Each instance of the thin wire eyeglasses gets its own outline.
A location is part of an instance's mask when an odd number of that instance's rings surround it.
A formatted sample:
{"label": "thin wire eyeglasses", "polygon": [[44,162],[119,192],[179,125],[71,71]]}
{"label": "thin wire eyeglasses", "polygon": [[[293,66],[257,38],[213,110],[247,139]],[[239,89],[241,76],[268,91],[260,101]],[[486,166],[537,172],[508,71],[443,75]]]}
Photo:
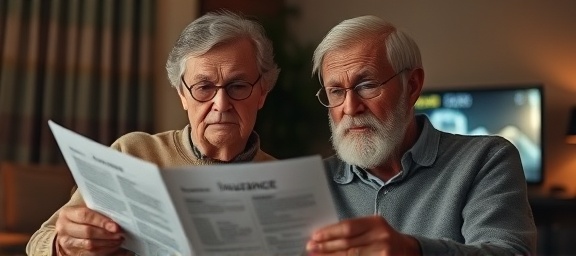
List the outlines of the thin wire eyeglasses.
{"label": "thin wire eyeglasses", "polygon": [[382,86],[384,85],[403,72],[410,70],[406,68],[400,71],[384,81],[380,83],[375,82],[371,81],[361,83],[355,86],[350,88],[336,87],[321,87],[316,94],[316,96],[321,104],[327,108],[331,108],[339,106],[343,103],[347,95],[347,91],[351,90],[355,92],[360,98],[365,99],[370,99],[374,98],[378,96],[382,93]]}
{"label": "thin wire eyeglasses", "polygon": [[242,80],[234,81],[230,83],[223,86],[217,86],[213,83],[208,81],[201,81],[195,84],[188,86],[185,81],[183,76],[181,76],[181,80],[184,85],[190,93],[193,99],[199,102],[205,102],[209,101],[213,99],[217,93],[218,89],[223,89],[230,98],[238,101],[246,99],[250,96],[253,90],[254,85],[258,83],[262,76],[260,73],[255,82],[251,83]]}

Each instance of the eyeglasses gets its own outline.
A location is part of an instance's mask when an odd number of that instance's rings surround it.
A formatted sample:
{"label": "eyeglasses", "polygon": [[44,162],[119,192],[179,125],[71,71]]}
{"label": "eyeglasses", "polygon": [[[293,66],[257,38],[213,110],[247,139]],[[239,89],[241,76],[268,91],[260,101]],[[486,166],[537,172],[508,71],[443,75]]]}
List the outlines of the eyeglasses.
{"label": "eyeglasses", "polygon": [[380,95],[382,91],[382,86],[397,76],[401,73],[409,69],[403,69],[391,77],[380,83],[372,81],[367,81],[350,88],[336,87],[324,87],[320,88],[316,95],[320,103],[324,106],[330,108],[337,107],[343,103],[347,94],[347,91],[352,90],[362,99],[371,99],[376,97]]}
{"label": "eyeglasses", "polygon": [[254,85],[260,80],[262,75],[260,73],[258,77],[254,83],[250,83],[246,81],[238,80],[230,83],[223,86],[217,86],[213,83],[208,81],[201,81],[191,86],[188,86],[185,81],[183,76],[181,76],[181,80],[190,93],[193,99],[199,102],[205,102],[209,101],[213,99],[217,93],[218,89],[224,89],[226,93],[231,99],[236,100],[243,100],[249,98],[253,90]]}

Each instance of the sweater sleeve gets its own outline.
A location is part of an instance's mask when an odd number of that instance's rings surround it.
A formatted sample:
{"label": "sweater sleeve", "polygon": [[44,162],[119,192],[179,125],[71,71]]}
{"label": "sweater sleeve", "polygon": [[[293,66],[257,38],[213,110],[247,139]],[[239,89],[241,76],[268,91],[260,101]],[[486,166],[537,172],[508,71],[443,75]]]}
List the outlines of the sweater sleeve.
{"label": "sweater sleeve", "polygon": [[[54,256],[58,254],[55,251],[55,242],[56,234],[55,225],[58,218],[60,212],[62,208],[68,206],[72,206],[85,205],[84,200],[78,189],[76,190],[69,201],[63,206],[59,209],[46,221],[41,225],[40,229],[35,232],[31,237],[26,247],[26,251],[27,255],[32,256]],[[129,251],[125,251],[118,255],[131,256],[135,254]]]}
{"label": "sweater sleeve", "polygon": [[[59,215],[63,207],[70,206],[74,206],[85,205],[84,200],[78,189],[72,195],[69,201],[63,206],[54,213],[48,220],[43,223],[40,227],[31,237],[26,246],[26,251],[27,255],[32,256],[48,256],[57,255],[54,248],[56,235],[55,225]],[[117,141],[110,146],[115,150],[122,151],[122,143]]]}
{"label": "sweater sleeve", "polygon": [[[41,225],[40,229],[35,232],[31,237],[26,247],[26,251],[27,255],[32,256],[49,256],[56,255],[54,248],[54,242],[56,235],[55,224],[60,212],[62,208],[60,208],[46,221]],[[67,203],[63,207],[67,206],[84,205],[84,201],[78,190],[76,190]]]}
{"label": "sweater sleeve", "polygon": [[465,243],[460,243],[447,239],[434,239],[416,236],[420,244],[423,255],[528,255],[536,253],[536,229],[527,196],[527,188],[518,152],[512,144],[507,143],[495,153],[486,155],[486,160],[482,165],[469,191],[466,204],[463,208],[462,215],[463,220],[462,233]]}

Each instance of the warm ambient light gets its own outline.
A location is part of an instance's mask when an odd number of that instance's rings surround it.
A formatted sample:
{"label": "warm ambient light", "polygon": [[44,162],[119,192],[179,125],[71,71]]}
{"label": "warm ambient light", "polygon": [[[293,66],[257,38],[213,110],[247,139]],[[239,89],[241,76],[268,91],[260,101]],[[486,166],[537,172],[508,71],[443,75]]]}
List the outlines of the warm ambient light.
{"label": "warm ambient light", "polygon": [[570,119],[569,119],[567,135],[566,142],[570,144],[576,144],[576,107],[573,107],[571,111]]}

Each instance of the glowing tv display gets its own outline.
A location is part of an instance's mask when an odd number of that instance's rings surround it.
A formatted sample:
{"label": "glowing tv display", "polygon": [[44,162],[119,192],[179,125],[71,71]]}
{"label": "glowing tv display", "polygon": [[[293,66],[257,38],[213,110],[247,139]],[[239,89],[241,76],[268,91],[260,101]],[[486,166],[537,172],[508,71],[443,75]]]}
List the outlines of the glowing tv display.
{"label": "glowing tv display", "polygon": [[509,140],[518,148],[520,155],[526,179],[529,184],[537,184],[542,182],[544,173],[543,152],[543,89],[541,85],[531,85],[518,87],[469,89],[447,89],[423,92],[417,102],[415,108],[417,113],[425,113],[437,129],[447,132],[457,134],[486,135],[499,135]]}

